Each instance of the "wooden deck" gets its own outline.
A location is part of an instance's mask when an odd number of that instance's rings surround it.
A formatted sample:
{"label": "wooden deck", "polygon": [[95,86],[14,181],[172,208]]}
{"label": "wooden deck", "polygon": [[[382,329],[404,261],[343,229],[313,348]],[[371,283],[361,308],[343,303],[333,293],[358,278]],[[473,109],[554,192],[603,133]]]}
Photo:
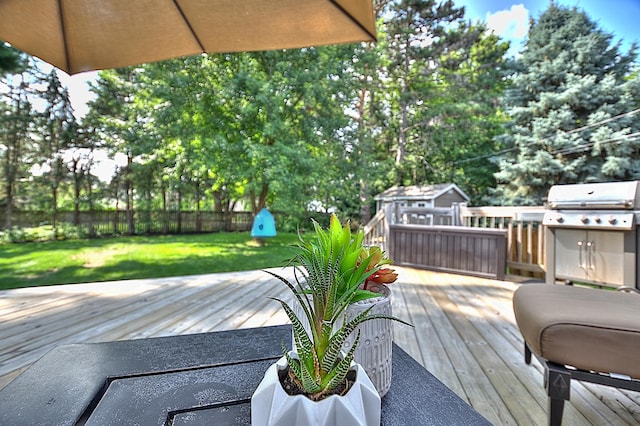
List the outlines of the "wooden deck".
{"label": "wooden deck", "polygon": [[[161,336],[283,324],[287,320],[280,307],[266,296],[286,295],[286,288],[261,270],[201,276],[18,289],[0,292],[0,388],[50,349],[61,344]],[[522,350],[523,343],[514,321],[511,305],[512,292],[519,284],[398,267],[401,279],[393,285],[393,313],[414,324],[414,328],[396,325],[394,340],[405,350],[495,425],[546,425],[546,396],[542,384],[542,368],[535,360],[531,366],[524,365]],[[597,385],[573,383],[571,401],[565,406],[564,425],[623,425],[640,423],[640,393],[628,392]],[[292,274],[289,270],[275,270],[286,275]]]}

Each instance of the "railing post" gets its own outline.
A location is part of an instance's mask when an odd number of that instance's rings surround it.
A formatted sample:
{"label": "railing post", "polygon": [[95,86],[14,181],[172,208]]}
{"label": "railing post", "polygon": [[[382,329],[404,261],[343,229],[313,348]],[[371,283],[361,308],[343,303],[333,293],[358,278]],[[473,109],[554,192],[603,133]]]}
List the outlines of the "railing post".
{"label": "railing post", "polygon": [[452,225],[455,226],[462,226],[463,224],[461,209],[460,203],[452,203]]}
{"label": "railing post", "polygon": [[391,239],[391,235],[390,226],[393,222],[395,217],[394,214],[395,207],[395,203],[391,202],[385,204],[385,213],[383,221],[383,238],[385,247],[384,248],[386,252],[388,257],[392,258],[393,246]]}

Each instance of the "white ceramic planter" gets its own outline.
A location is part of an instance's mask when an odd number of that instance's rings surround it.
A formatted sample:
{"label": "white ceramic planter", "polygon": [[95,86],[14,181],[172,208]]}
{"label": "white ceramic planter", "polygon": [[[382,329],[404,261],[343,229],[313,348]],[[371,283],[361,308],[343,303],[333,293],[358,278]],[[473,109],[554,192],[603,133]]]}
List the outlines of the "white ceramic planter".
{"label": "white ceramic planter", "polygon": [[287,368],[286,358],[282,357],[266,371],[265,376],[254,393],[251,400],[251,425],[256,426],[281,426],[304,425],[333,426],[380,426],[381,401],[377,391],[364,371],[358,364],[352,363],[352,369],[356,369],[356,380],[354,384],[344,396],[333,395],[321,401],[315,402],[303,395],[290,396],[284,390],[279,379],[278,372]]}
{"label": "white ceramic planter", "polygon": [[[356,338],[358,328],[361,332],[360,341],[354,353],[354,361],[362,366],[378,391],[381,397],[387,393],[391,385],[392,371],[392,356],[393,328],[391,320],[381,319],[376,319],[361,323],[346,340],[343,349],[346,353]],[[392,316],[390,289],[386,286],[381,286],[382,296],[358,302],[349,306],[347,310],[347,318],[350,320],[373,305],[370,314],[382,314]]]}
{"label": "white ceramic planter", "polygon": [[[376,319],[361,323],[346,340],[343,348],[343,352],[348,352],[357,335],[357,330],[361,330],[360,342],[354,354],[354,361],[362,366],[378,391],[381,397],[387,393],[391,385],[392,371],[392,353],[393,333],[392,320]],[[379,286],[382,296],[351,304],[347,309],[346,314],[348,320],[352,319],[365,310],[373,306],[369,314],[377,314],[392,315],[390,290],[386,285]],[[302,310],[297,301],[293,298],[289,304],[305,326],[305,330],[309,331],[308,324]],[[340,327],[343,323],[339,321],[336,325]],[[291,347],[295,348],[295,341]]]}

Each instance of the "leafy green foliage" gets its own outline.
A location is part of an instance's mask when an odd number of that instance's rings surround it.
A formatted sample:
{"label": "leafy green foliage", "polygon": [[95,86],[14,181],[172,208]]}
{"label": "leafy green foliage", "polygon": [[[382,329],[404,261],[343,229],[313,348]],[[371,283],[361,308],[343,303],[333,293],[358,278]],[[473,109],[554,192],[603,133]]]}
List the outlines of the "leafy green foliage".
{"label": "leafy green foliage", "polygon": [[67,223],[62,223],[55,226],[47,225],[31,228],[24,228],[14,227],[4,231],[0,231],[0,242],[5,243],[15,243],[36,242],[75,239],[81,239],[86,237],[86,229],[81,226],[74,226]]}
{"label": "leafy green foliage", "polygon": [[[77,131],[63,132],[72,128],[62,91],[52,73],[49,77],[50,92],[37,94],[48,116],[38,128],[28,129],[20,142],[26,147],[32,137],[45,149],[23,149],[16,153],[21,170],[14,183],[12,175],[3,178],[0,191],[18,190],[11,202],[15,207],[27,200],[29,209],[49,209],[54,217],[56,208],[65,206],[79,211],[101,206],[129,210],[128,222],[144,223],[148,218],[133,211],[180,209],[230,211],[240,203],[255,213],[266,205],[273,211],[285,211],[301,222],[312,212],[335,211],[364,223],[372,217],[373,196],[396,183],[412,184],[451,180],[476,197],[492,182],[495,166],[484,162],[464,162],[495,147],[492,136],[500,120],[495,106],[502,87],[495,71],[501,67],[502,44],[492,38],[479,36],[484,31],[463,22],[463,10],[450,1],[385,0],[374,3],[380,18],[379,42],[274,51],[200,55],[121,69],[101,71],[92,89],[96,96]],[[105,152],[119,164],[108,185],[95,178],[100,164],[93,160]],[[51,167],[47,173],[27,179],[31,160]],[[83,149],[62,167],[59,161],[68,147]],[[26,105],[20,105],[20,114],[26,117]]]}
{"label": "leafy green foliage", "polygon": [[302,321],[298,318],[292,308],[283,300],[273,299],[280,303],[291,322],[295,345],[298,351],[296,359],[285,354],[292,374],[311,399],[318,400],[323,398],[345,379],[359,340],[359,333],[348,353],[342,356],[341,350],[347,337],[363,322],[374,319],[398,320],[390,316],[369,314],[370,308],[364,311],[349,321],[344,321],[344,315],[347,308],[351,303],[371,297],[379,294],[359,289],[368,276],[376,272],[377,268],[367,271],[371,259],[368,257],[360,262],[359,257],[362,247],[362,231],[352,234],[348,224],[342,226],[336,216],[332,215],[328,231],[324,229],[318,224],[314,223],[315,233],[312,238],[306,240],[301,237],[295,255],[291,261],[295,266],[298,273],[295,284],[276,274],[268,272],[278,278],[291,290],[300,306],[310,326],[310,334],[306,331]]}

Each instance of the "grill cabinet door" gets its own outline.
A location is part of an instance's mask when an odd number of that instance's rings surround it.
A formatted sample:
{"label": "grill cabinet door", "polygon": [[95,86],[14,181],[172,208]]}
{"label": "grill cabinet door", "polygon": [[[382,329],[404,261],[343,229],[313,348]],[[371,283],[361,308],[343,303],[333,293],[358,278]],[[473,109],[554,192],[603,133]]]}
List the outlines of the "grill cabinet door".
{"label": "grill cabinet door", "polygon": [[574,281],[580,281],[612,286],[629,285],[634,286],[635,278],[631,278],[629,283],[625,283],[625,271],[629,268],[625,264],[625,245],[624,232],[610,231],[566,229],[559,229],[555,231],[556,239],[555,258],[556,278]]}
{"label": "grill cabinet door", "polygon": [[619,286],[624,284],[624,233],[612,231],[590,231],[587,233],[588,249],[587,258],[588,269],[587,274],[590,281],[597,283]]}
{"label": "grill cabinet door", "polygon": [[557,229],[555,232],[556,239],[555,258],[555,268],[556,278],[571,280],[582,281],[587,280],[587,274],[588,270],[587,263],[587,233],[585,230],[563,229]]}

